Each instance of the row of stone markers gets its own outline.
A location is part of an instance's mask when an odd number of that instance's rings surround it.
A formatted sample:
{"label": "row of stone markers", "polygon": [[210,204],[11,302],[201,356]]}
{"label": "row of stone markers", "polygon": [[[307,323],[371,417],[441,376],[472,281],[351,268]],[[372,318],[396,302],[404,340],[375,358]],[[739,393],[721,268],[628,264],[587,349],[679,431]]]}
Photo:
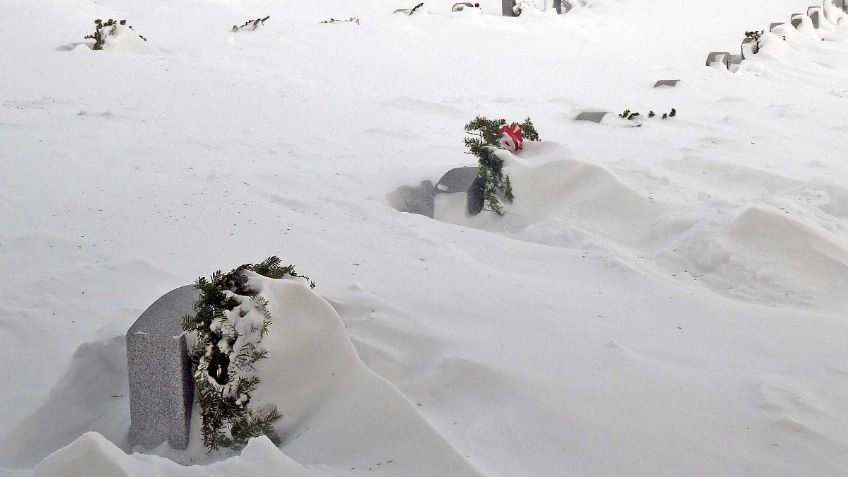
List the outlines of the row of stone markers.
{"label": "row of stone markers", "polygon": [[[796,13],[791,15],[789,24],[792,28],[799,29],[808,20],[814,29],[819,30],[824,29],[838,22],[839,18],[828,18],[829,6],[843,13],[848,13],[848,0],[823,0],[822,6],[810,6],[805,13]],[[759,52],[759,41],[754,38],[746,37],[740,47],[740,54],[736,55],[726,52],[709,52],[705,65],[711,67],[717,66],[725,68],[733,72],[737,70],[742,61]],[[769,31],[778,34],[780,29],[784,28],[785,23],[776,22],[770,24]]]}

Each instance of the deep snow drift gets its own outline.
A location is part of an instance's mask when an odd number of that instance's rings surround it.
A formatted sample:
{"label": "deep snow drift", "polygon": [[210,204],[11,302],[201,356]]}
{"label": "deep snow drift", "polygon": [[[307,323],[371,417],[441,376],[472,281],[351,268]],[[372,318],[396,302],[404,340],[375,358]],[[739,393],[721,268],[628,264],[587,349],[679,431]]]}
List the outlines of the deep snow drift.
{"label": "deep snow drift", "polygon": [[[589,0],[565,16],[542,13],[502,19],[497,2],[483,1],[483,12],[450,13],[451,2],[429,1],[412,17],[390,14],[418,2],[213,0],[131,2],[127,0],[0,1],[0,256],[0,341],[6,357],[0,379],[0,474],[19,476],[85,473],[97,468],[110,475],[266,475],[270,467],[280,475],[455,475],[460,468],[488,476],[635,475],[842,475],[848,466],[848,336],[844,312],[848,299],[848,117],[848,29],[845,24],[814,32],[809,25],[765,35],[762,51],[734,73],[703,66],[708,51],[736,51],[745,31],[764,28],[810,6],[802,0]],[[280,382],[282,447],[259,438],[238,456],[127,448],[129,418],[123,334],[140,312],[162,294],[212,271],[259,260],[275,253],[317,281],[316,296],[297,289],[279,291],[309,312],[278,311],[300,335],[279,335],[283,347],[302,335],[313,348],[299,356],[313,364],[275,363],[290,371]],[[435,220],[392,210],[386,194],[473,162],[463,153],[462,126],[476,116],[532,118],[544,141],[506,159],[517,199],[502,216],[465,217],[456,196],[437,197]],[[79,45],[97,18],[126,18],[146,39],[103,52]],[[646,119],[640,128],[617,120],[616,112],[678,110],[673,120]],[[597,124],[572,120],[581,111],[612,111],[612,121]],[[231,25],[267,15],[271,18],[257,31],[231,32]],[[658,79],[682,79],[677,88],[651,88]],[[300,371],[348,369],[332,379]],[[361,23],[318,23],[353,16]]]}

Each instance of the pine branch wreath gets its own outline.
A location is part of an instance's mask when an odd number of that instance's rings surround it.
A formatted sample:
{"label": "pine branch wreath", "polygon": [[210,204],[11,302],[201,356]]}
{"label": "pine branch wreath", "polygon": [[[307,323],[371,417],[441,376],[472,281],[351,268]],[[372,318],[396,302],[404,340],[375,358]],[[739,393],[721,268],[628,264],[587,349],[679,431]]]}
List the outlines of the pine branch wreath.
{"label": "pine branch wreath", "polygon": [[281,416],[276,408],[258,409],[250,406],[251,395],[261,381],[255,374],[255,363],[268,357],[268,351],[260,345],[267,332],[272,320],[266,302],[250,285],[246,270],[271,278],[297,277],[306,279],[313,289],[315,285],[308,277],[298,274],[293,265],[281,266],[279,257],[273,256],[258,264],[244,264],[227,273],[217,271],[209,278],[199,277],[194,287],[201,292],[194,306],[194,314],[183,317],[182,327],[185,333],[194,333],[197,338],[195,352],[192,360],[195,388],[201,411],[203,444],[210,452],[223,447],[242,448],[250,438],[265,435],[278,445],[281,439],[272,426]]}
{"label": "pine branch wreath", "polygon": [[[500,132],[502,127],[507,125],[507,121],[503,119],[489,119],[485,117],[479,116],[465,125],[465,131],[468,136],[463,140],[469,153],[477,156],[480,177],[483,181],[484,200],[492,211],[498,215],[503,215],[504,211],[498,196],[502,195],[507,202],[513,202],[514,198],[510,178],[503,173],[503,160],[495,153],[500,147]],[[540,137],[529,117],[522,123],[511,123],[520,127],[525,139],[532,141],[539,141]]]}

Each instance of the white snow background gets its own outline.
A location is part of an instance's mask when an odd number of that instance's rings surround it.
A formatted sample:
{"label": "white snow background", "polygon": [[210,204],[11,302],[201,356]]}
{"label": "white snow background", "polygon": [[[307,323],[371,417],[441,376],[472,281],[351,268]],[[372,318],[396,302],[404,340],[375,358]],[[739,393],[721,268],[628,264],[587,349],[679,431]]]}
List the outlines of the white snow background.
{"label": "white snow background", "polygon": [[[417,1],[315,0],[3,0],[0,4],[0,402],[0,476],[392,475],[451,476],[680,475],[835,476],[848,474],[848,22],[813,32],[810,25],[763,38],[764,49],[734,74],[704,65],[708,51],[737,51],[746,30],[761,30],[809,7],[809,0],[587,0],[566,15],[532,12],[517,18],[501,18],[499,1],[482,1],[483,10],[450,14],[451,1],[430,0],[412,17],[390,14]],[[283,445],[257,438],[238,456],[128,448],[129,417],[124,332],[159,295],[213,272],[276,255],[316,280],[318,296],[292,285],[267,285],[281,301],[279,341],[299,331],[315,346],[266,365],[287,378],[266,382],[282,411]],[[543,140],[506,159],[517,199],[502,216],[464,217],[460,197],[438,197],[436,220],[392,210],[385,196],[400,185],[435,179],[450,168],[475,163],[462,147],[463,125],[477,115],[533,120]],[[94,31],[94,18],[126,19],[148,42],[129,36],[102,52],[77,44]],[[632,127],[616,118],[603,125],[572,121],[579,112],[626,110],[677,111],[677,118]],[[230,32],[232,25],[269,14],[270,19],[256,31]],[[312,374],[332,364],[347,370],[333,380]],[[678,88],[651,88],[657,79],[682,79]],[[320,24],[321,20],[352,18],[361,23]]]}

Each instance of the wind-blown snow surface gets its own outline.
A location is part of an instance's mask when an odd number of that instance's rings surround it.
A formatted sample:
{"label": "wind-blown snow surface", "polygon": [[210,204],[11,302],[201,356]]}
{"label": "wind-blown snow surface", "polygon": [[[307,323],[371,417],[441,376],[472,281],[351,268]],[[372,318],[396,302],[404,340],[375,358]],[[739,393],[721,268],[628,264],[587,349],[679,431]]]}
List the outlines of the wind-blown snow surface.
{"label": "wind-blown snow surface", "polygon": [[[73,462],[136,475],[230,475],[232,467],[257,475],[270,466],[281,475],[367,473],[396,475],[377,448],[357,461],[354,449],[321,447],[291,419],[280,422],[288,432],[279,452],[262,439],[229,460],[157,449],[160,455],[206,467],[180,467],[157,456],[127,455],[128,407],[122,335],[144,308],[165,292],[214,271],[277,254],[319,282],[316,290],[339,314],[363,364],[396,388],[406,416],[445,442],[445,461],[454,454],[484,475],[843,475],[848,465],[848,332],[844,310],[848,300],[848,112],[848,29],[785,31],[787,41],[767,34],[763,51],[734,74],[703,66],[708,51],[736,51],[744,33],[806,10],[809,0],[592,0],[564,16],[543,14],[501,19],[496,2],[483,2],[484,12],[448,13],[452,2],[430,1],[412,18],[389,13],[418,2],[221,0],[169,1],[4,0],[0,7],[0,236],[0,345],[5,349],[0,404],[0,473],[28,476],[47,455],[74,442],[44,463]],[[436,179],[449,168],[472,163],[462,148],[462,125],[477,114],[515,119],[531,116],[544,141],[507,160],[517,198],[504,217],[464,218],[451,197],[439,197],[436,220],[395,212],[384,197],[399,185]],[[149,41],[124,51],[94,52],[76,44],[93,31],[93,18],[125,18]],[[675,107],[679,117],[634,128],[572,121],[579,111],[668,110]],[[356,410],[341,401],[312,415],[345,436]],[[374,442],[386,442],[395,413],[375,414]],[[258,31],[230,33],[231,26],[266,14],[272,17]],[[441,462],[421,464],[409,473],[440,475]],[[360,17],[361,24],[319,24],[322,19]],[[655,79],[679,79],[680,87],[652,89]]]}

